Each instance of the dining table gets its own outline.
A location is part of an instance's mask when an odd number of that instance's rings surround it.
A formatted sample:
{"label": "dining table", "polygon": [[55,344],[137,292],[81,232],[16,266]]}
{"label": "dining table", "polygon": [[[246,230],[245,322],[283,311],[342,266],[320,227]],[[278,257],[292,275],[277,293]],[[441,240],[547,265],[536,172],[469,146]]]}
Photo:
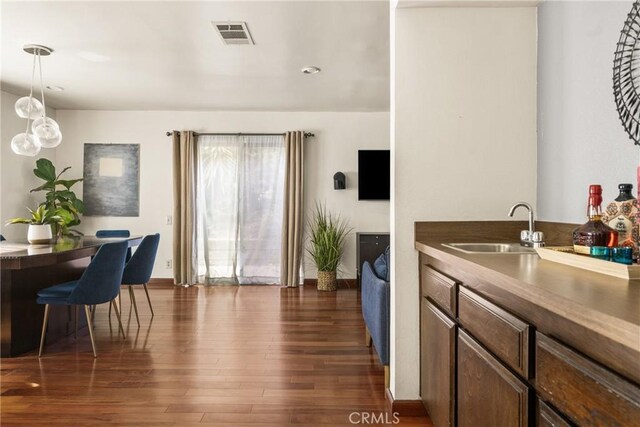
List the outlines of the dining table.
{"label": "dining table", "polygon": [[[26,241],[13,241],[9,240],[0,242],[0,329],[1,357],[13,357],[34,350],[38,348],[44,312],[44,306],[36,303],[37,294],[40,290],[50,286],[79,279],[95,254],[103,244],[115,242],[127,241],[129,247],[136,247],[141,241],[143,236],[133,236],[125,238],[100,238],[86,235],[79,237],[61,237],[47,244],[30,244]],[[75,332],[76,312],[82,313],[78,319],[80,328],[87,325],[83,310],[75,311],[72,306],[61,306],[59,310],[52,310],[48,321],[47,342],[54,342]]]}

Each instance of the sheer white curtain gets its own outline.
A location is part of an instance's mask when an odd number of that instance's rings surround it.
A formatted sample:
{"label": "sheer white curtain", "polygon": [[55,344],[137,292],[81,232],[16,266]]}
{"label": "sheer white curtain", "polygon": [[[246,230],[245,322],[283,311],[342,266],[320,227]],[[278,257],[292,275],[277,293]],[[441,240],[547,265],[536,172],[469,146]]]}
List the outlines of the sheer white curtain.
{"label": "sheer white curtain", "polygon": [[215,284],[280,284],[281,238],[283,207],[285,157],[283,136],[215,136],[200,135],[197,142],[198,181],[197,186],[197,254],[198,283]]}

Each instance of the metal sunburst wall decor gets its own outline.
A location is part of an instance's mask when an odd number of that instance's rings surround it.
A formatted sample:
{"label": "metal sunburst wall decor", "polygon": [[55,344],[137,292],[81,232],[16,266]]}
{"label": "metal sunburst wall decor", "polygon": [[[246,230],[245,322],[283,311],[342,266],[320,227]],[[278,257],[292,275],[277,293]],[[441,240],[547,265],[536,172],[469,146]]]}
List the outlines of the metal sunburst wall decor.
{"label": "metal sunburst wall decor", "polygon": [[615,101],[620,118],[627,132],[636,145],[640,145],[640,0],[636,0],[633,5],[625,23],[618,43],[614,58],[613,77]]}

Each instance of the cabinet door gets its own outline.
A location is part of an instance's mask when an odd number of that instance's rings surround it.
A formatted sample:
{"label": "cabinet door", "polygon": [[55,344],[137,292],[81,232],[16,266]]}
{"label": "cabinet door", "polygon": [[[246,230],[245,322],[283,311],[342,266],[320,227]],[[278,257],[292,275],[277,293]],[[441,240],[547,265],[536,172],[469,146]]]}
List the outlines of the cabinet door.
{"label": "cabinet door", "polygon": [[459,329],[458,336],[458,378],[457,382],[458,396],[458,407],[457,414],[459,427],[523,427],[528,426],[529,416],[529,388],[483,348],[476,341],[463,331]]}
{"label": "cabinet door", "polygon": [[455,352],[456,326],[454,322],[425,298],[422,298],[421,310],[421,394],[424,405],[428,412],[433,423],[434,427],[446,427],[455,425],[455,414],[454,410],[455,396]]}

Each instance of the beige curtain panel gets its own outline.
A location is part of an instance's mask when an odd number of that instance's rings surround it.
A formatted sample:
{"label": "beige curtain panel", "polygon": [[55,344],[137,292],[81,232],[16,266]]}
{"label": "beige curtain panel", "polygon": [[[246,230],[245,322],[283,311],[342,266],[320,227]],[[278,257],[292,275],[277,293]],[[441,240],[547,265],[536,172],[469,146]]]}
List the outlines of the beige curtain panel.
{"label": "beige curtain panel", "polygon": [[303,181],[304,169],[303,165],[304,149],[304,131],[299,131],[285,132],[285,179],[282,241],[281,282],[283,286],[294,287],[300,285],[300,269],[303,252],[303,189]]}
{"label": "beige curtain panel", "polygon": [[174,283],[178,285],[191,285],[195,283],[196,268],[195,263],[195,234],[196,214],[195,205],[197,160],[196,159],[196,137],[193,131],[173,131],[173,174],[174,196],[173,241],[173,267]]}

